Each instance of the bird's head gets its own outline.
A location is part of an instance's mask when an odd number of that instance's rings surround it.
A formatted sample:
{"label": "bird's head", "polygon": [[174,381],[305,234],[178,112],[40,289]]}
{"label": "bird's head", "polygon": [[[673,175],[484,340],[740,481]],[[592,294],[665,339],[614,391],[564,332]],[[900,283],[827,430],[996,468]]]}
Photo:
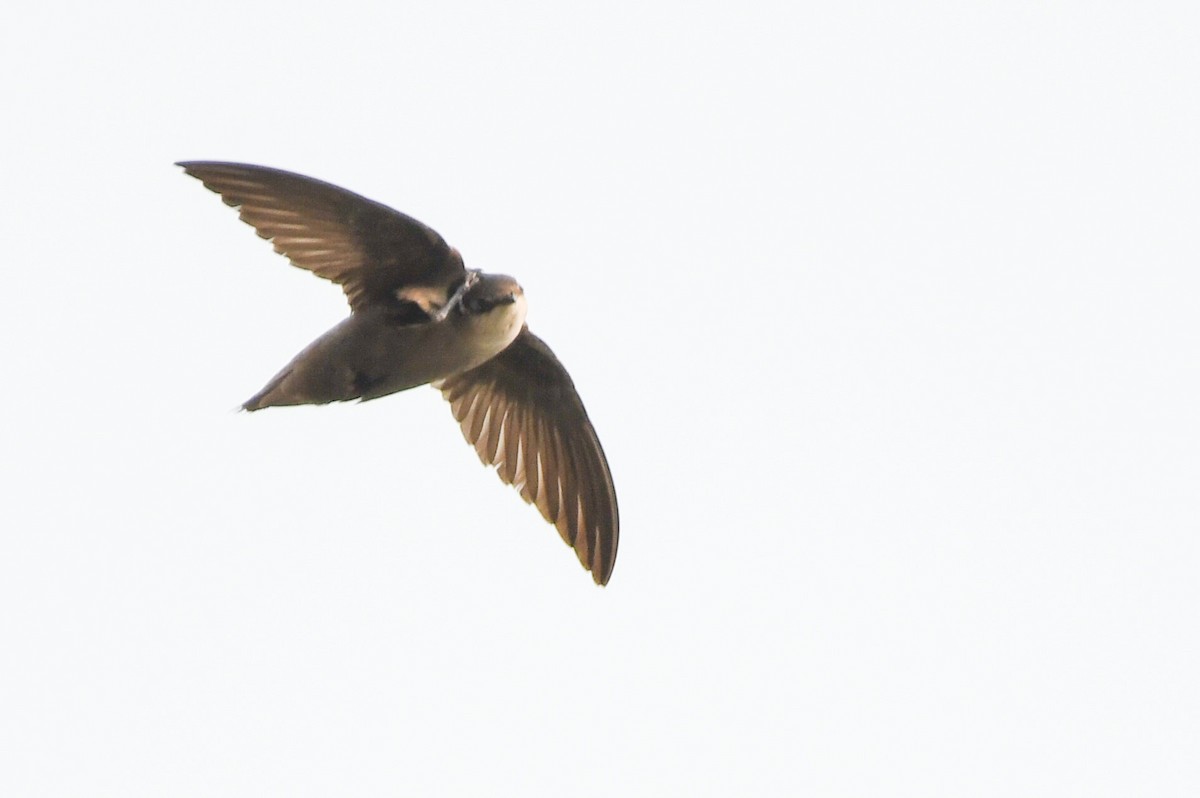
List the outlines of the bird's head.
{"label": "bird's head", "polygon": [[497,310],[510,309],[504,312],[510,315],[516,311],[523,319],[525,306],[523,290],[514,278],[504,275],[495,275],[472,272],[459,306],[459,312],[467,315],[476,316],[489,314]]}
{"label": "bird's head", "polygon": [[506,275],[498,275],[470,272],[463,292],[453,315],[457,319],[456,323],[476,330],[473,336],[498,352],[514,340],[524,324],[526,313],[526,303],[523,290],[516,280]]}

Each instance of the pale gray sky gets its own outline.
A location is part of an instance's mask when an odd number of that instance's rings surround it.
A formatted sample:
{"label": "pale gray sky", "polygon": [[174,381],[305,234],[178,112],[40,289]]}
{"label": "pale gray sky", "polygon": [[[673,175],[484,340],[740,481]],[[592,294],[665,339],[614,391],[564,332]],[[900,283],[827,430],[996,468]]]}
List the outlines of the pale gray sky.
{"label": "pale gray sky", "polygon": [[[0,197],[6,291],[0,292],[0,492],[0,794],[18,796],[468,795],[1191,796],[1200,791],[1200,543],[1198,88],[1200,11],[1185,3],[604,4],[338,3],[65,6],[10,12],[0,34],[4,169]],[[389,204],[432,225],[476,267],[516,275],[529,296],[529,323],[569,367],[608,453],[621,502],[623,539],[611,585],[599,590],[539,514],[478,464],[437,392],[423,388],[363,405],[233,412],[295,353],[347,313],[340,290],[289,266],[215,197],[170,164],[179,159],[245,160],[311,174]]]}

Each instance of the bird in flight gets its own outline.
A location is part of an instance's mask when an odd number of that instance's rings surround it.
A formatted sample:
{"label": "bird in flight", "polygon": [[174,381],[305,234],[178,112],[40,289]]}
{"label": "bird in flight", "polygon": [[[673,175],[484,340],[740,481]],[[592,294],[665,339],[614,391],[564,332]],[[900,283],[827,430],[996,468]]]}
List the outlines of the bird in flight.
{"label": "bird in flight", "polygon": [[555,527],[599,585],[609,582],[618,548],[619,522],[615,489],[603,449],[567,371],[544,342],[525,326],[526,302],[522,288],[512,277],[466,269],[461,255],[428,226],[389,207],[323,181],[278,169],[238,163],[190,161],[176,164],[238,210],[241,218],[296,266],[342,286],[352,314],[306,347],[242,407],[250,412],[268,407],[372,399],[429,383],[442,392],[467,439],[485,465],[494,465],[502,481],[511,485]]}

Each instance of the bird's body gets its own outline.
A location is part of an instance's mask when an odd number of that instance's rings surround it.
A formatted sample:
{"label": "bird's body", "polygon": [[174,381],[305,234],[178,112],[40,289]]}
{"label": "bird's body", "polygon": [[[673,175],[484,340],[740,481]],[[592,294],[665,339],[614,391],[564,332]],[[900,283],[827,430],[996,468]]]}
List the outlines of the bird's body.
{"label": "bird's body", "polygon": [[485,315],[449,314],[440,321],[409,322],[380,307],[354,313],[307,346],[262,389],[242,406],[248,410],[285,405],[318,404],[358,399],[369,400],[425,384],[473,369],[506,349],[521,331],[527,306],[522,292],[513,301]]}
{"label": "bird's body", "polygon": [[186,162],[179,165],[218,194],[295,265],[341,285],[351,305],[351,315],[305,348],[242,407],[252,411],[275,406],[373,399],[428,383],[442,391],[465,435],[484,463],[492,466],[554,525],[599,585],[607,583],[615,561],[619,524],[615,491],[605,455],[571,379],[550,349],[525,326],[526,299],[514,278],[465,269],[461,256],[432,229],[390,208],[322,181],[267,167],[222,162]]}

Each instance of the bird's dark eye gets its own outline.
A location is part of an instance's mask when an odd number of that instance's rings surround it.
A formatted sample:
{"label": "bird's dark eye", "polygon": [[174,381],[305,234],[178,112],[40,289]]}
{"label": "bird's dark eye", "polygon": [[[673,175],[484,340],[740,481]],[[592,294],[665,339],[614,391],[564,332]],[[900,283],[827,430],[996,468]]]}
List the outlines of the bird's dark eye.
{"label": "bird's dark eye", "polygon": [[465,299],[463,303],[467,311],[472,314],[481,314],[491,309],[494,303],[484,297],[472,296]]}

